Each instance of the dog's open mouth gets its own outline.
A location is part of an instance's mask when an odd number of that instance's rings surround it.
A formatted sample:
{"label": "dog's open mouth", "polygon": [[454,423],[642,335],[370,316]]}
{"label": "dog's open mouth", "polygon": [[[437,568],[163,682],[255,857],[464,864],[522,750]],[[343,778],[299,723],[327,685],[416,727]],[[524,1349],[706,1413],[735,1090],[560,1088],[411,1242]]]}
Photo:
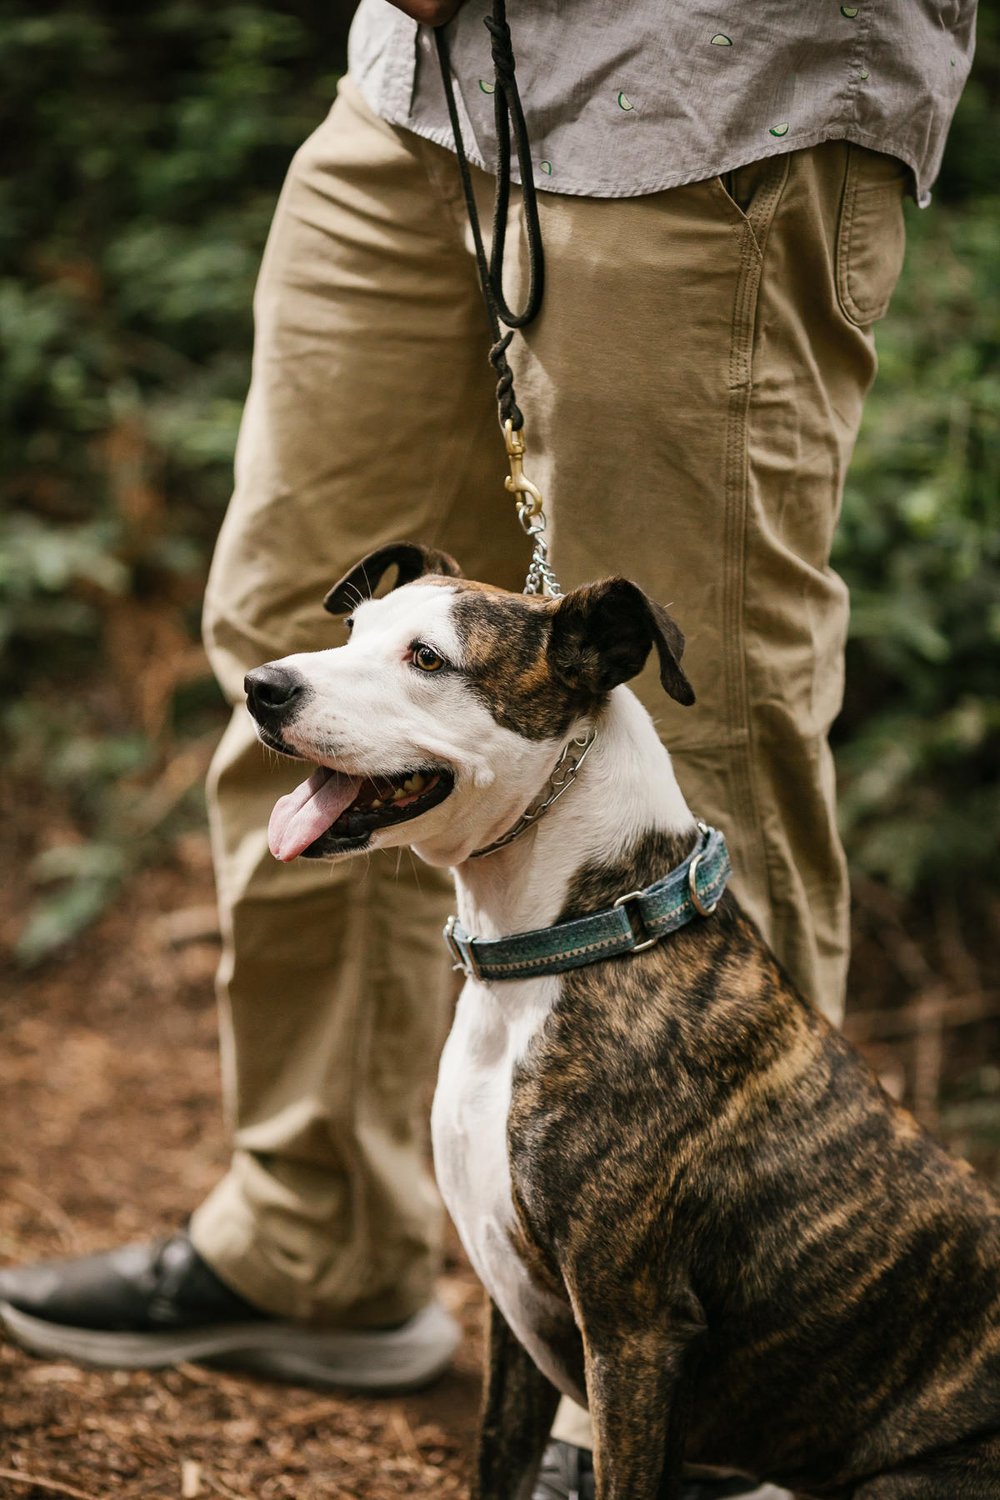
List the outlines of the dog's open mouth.
{"label": "dog's open mouth", "polygon": [[450,772],[440,767],[404,771],[393,776],[357,777],[318,766],[306,782],[276,803],[269,822],[268,835],[270,852],[285,863],[299,856],[319,857],[363,846],[375,830],[414,818],[441,802],[451,791],[455,780]]}

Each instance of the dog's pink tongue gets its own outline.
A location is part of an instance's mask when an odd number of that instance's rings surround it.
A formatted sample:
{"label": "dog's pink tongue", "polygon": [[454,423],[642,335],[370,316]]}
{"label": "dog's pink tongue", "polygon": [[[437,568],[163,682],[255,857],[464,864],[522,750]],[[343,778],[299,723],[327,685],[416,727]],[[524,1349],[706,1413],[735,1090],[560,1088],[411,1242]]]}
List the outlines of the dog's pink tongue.
{"label": "dog's pink tongue", "polygon": [[319,766],[296,790],[278,800],[269,819],[268,838],[270,853],[279,860],[287,862],[297,857],[331,826],[356,796],[361,786],[361,780]]}

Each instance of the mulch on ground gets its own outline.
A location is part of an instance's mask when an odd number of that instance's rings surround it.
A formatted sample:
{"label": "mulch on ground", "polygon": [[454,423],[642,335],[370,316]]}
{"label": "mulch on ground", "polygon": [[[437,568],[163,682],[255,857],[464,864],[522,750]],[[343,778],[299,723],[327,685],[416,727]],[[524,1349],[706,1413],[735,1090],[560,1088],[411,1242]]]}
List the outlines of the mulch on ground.
{"label": "mulch on ground", "polygon": [[[209,1189],[225,1166],[213,984],[218,947],[207,841],[195,833],[180,840],[160,866],[131,881],[113,909],[59,962],[0,982],[3,1087],[0,1126],[0,1261],[15,1263],[100,1249],[174,1230]],[[388,1500],[402,1496],[445,1497],[464,1494],[478,1405],[481,1293],[453,1242],[441,1292],[467,1333],[452,1372],[422,1394],[372,1399],[279,1385],[190,1365],[162,1373],[101,1373],[30,1359],[14,1348],[0,1346],[0,1497],[4,1500],[141,1500]],[[989,1073],[1000,1036],[994,949],[985,932],[970,950],[949,923],[940,940],[921,950],[889,910],[880,915],[870,902],[857,920],[853,1030],[893,1088],[924,1087],[930,1112],[936,1113],[944,1058],[958,1082]],[[983,1094],[938,1119],[945,1137],[995,1177],[1000,1176],[996,1105]],[[0,944],[16,931],[27,898],[13,882],[0,905]],[[908,965],[924,1018],[915,1030],[899,1007],[900,974]]]}
{"label": "mulch on ground", "polygon": [[[0,1259],[9,1264],[100,1249],[176,1229],[221,1173],[227,1156],[221,1115],[213,977],[217,957],[210,864],[204,838],[185,839],[171,863],[138,879],[66,961],[2,984],[2,1123],[0,1127]],[[467,1335],[452,1372],[423,1393],[374,1399],[286,1386],[192,1365],[161,1373],[105,1373],[33,1360],[10,1346],[0,1346],[0,1497],[20,1500],[69,1495],[90,1500],[187,1500],[217,1496],[230,1500],[380,1500],[406,1496],[457,1496],[464,1491],[478,1404],[481,1292],[454,1247],[449,1253],[441,1296],[462,1321]]]}

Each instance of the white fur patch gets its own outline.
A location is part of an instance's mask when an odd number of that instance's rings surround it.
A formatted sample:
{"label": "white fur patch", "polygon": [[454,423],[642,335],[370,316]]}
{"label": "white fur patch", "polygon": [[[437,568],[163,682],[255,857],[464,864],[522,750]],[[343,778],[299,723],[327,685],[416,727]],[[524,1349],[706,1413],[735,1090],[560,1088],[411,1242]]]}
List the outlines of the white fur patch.
{"label": "white fur patch", "polygon": [[[532,1281],[509,1239],[515,1224],[508,1154],[507,1130],[514,1070],[541,1030],[561,991],[559,976],[487,985],[469,981],[463,990],[442,1059],[432,1117],[434,1161],[442,1194],[474,1267],[513,1332],[554,1386],[580,1403],[585,1401],[540,1333],[565,1306]],[[649,829],[694,833],[694,822],[648,714],[628,688],[615,689],[599,722],[599,738],[580,773],[578,784],[554,805],[533,831],[490,857],[468,860],[455,871],[459,914],[466,931],[479,937],[495,937],[553,924],[565,904],[573,876],[588,863],[613,860]]]}
{"label": "white fur patch", "polygon": [[[545,781],[561,750],[561,741],[531,741],[500,725],[462,674],[462,643],[453,619],[454,590],[446,586],[416,583],[356,607],[352,636],[346,645],[326,651],[293,654],[272,665],[295,669],[312,691],[301,712],[281,731],[285,743],[311,761],[362,776],[390,776],[406,769],[443,765],[455,773],[455,789],[444,802],[411,821],[375,831],[371,848],[411,845],[429,864],[456,865],[512,825]],[[454,670],[424,672],[412,663],[410,649],[416,640],[434,648]]]}
{"label": "white fur patch", "polygon": [[[468,857],[507,830],[546,785],[563,741],[532,741],[501,727],[462,674],[462,642],[453,617],[454,588],[416,583],[356,607],[350,643],[330,651],[289,656],[280,664],[298,671],[312,692],[300,714],[281,732],[287,744],[311,760],[360,776],[393,775],[405,769],[443,764],[455,774],[454,790],[443,802],[411,820],[375,831],[372,848],[409,844],[428,862],[455,866],[459,916],[467,932],[487,939],[552,924],[564,906],[571,881],[582,866],[615,860],[645,831],[694,832],[694,823],[649,716],[627,687],[616,688],[598,716],[598,738],[575,783],[533,829],[486,859]],[[533,1282],[509,1240],[515,1222],[506,1136],[514,1070],[532,1046],[561,991],[558,976],[489,985],[466,983],[443,1055],[431,1122],[438,1181],[470,1260],[516,1336],[557,1388],[582,1400],[540,1333],[565,1306]],[[422,673],[411,659],[414,640],[429,645],[457,670]]]}
{"label": "white fur patch", "polygon": [[567,1310],[546,1290],[535,1285],[511,1244],[510,1233],[515,1227],[507,1146],[507,1128],[513,1072],[558,997],[559,979],[550,978],[505,984],[500,996],[471,981],[464,987],[442,1058],[432,1114],[432,1135],[437,1183],[474,1268],[517,1339],[551,1382],[578,1402],[585,1400],[535,1330]]}

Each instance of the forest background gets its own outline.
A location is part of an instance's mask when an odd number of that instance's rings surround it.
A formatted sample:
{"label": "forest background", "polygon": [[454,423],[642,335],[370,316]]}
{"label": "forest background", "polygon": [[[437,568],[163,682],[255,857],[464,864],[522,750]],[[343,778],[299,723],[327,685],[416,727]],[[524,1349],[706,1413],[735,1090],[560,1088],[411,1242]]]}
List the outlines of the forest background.
{"label": "forest background", "polygon": [[[328,110],[341,62],[349,5],[307,0],[206,5],[200,0],[80,0],[32,7],[0,0],[0,455],[0,720],[6,773],[0,806],[7,885],[0,928],[17,973],[73,964],[84,934],[150,869],[170,864],[180,840],[204,826],[203,775],[225,714],[198,641],[199,606],[209,553],[229,493],[233,447],[249,370],[252,286],[275,197],[293,150]],[[855,1034],[929,1119],[938,1118],[993,1171],[1000,1162],[1000,983],[996,952],[1000,875],[1000,526],[1000,288],[1000,28],[992,9],[982,13],[976,66],[959,111],[931,209],[909,208],[907,269],[878,337],[881,366],[848,484],[834,562],[853,592],[847,699],[836,733],[842,824],[855,884]]]}
{"label": "forest background", "polygon": [[[329,109],[342,59],[350,0],[0,0],[0,991],[0,1261],[22,1264],[170,1234],[218,1179],[227,1161],[212,980],[220,949],[202,795],[204,774],[227,715],[197,638],[206,566],[229,492],[234,441],[250,369],[252,286],[274,202],[292,152]],[[849,480],[834,561],[853,591],[846,704],[835,731],[843,831],[852,869],[854,954],[847,1031],[920,1117],[1000,1185],[1000,513],[1000,28],[994,5],[982,8],[978,52],[930,210],[908,209],[909,250],[903,279],[877,336],[881,365]],[[310,1391],[187,1364],[162,1372],[90,1371],[0,1345],[0,1497],[22,1499],[408,1500],[465,1495],[478,1404],[480,1291],[452,1236],[439,1289],[466,1332],[453,1369],[425,1393],[379,1399]]]}

